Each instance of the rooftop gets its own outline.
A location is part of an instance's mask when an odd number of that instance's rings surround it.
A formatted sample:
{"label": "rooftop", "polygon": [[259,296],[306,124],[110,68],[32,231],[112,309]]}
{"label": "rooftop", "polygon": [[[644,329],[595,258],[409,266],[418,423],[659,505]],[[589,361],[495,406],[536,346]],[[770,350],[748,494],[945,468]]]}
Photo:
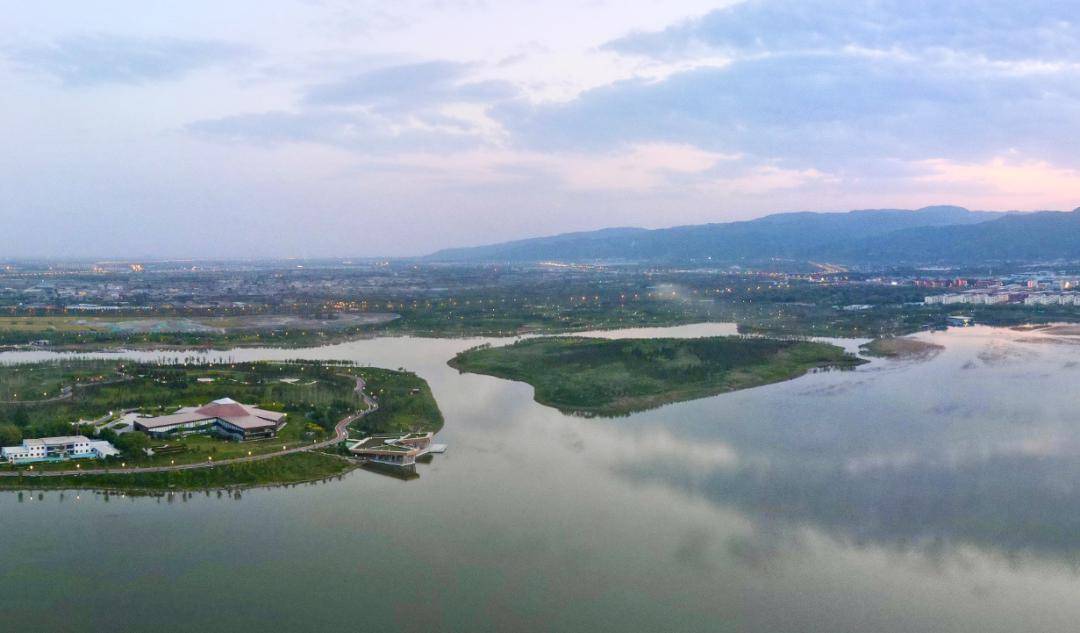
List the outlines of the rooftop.
{"label": "rooftop", "polygon": [[24,439],[23,444],[27,446],[55,445],[88,442],[88,437],[81,436],[62,436],[38,438]]}
{"label": "rooftop", "polygon": [[160,428],[180,424],[221,419],[239,428],[247,429],[264,427],[270,424],[277,424],[285,417],[285,413],[266,410],[239,403],[229,398],[223,398],[199,407],[184,407],[171,414],[149,418],[138,418],[138,425],[148,429]]}

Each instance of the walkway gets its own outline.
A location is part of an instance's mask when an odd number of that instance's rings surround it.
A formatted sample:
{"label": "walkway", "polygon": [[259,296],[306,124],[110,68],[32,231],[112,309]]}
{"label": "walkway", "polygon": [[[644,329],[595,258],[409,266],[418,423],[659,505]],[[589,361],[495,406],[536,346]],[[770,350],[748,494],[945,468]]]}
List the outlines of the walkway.
{"label": "walkway", "polygon": [[132,468],[88,469],[56,471],[34,470],[10,471],[0,471],[0,477],[51,477],[87,474],[146,473],[153,473],[199,469],[217,466],[264,460],[285,455],[323,449],[334,445],[348,439],[348,426],[358,419],[378,409],[378,404],[362,391],[364,384],[362,380],[357,379],[357,390],[363,397],[369,408],[364,411],[343,418],[335,425],[333,437],[324,441],[268,453],[213,461],[164,466]]}

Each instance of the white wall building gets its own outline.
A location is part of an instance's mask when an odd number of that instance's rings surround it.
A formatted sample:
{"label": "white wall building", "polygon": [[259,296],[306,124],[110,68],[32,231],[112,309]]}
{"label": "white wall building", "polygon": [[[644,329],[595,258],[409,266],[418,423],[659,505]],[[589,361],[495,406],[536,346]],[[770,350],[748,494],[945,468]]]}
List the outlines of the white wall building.
{"label": "white wall building", "polygon": [[26,439],[18,446],[0,448],[0,460],[12,463],[22,463],[48,461],[65,461],[71,459],[98,459],[119,455],[119,451],[108,442],[101,440],[91,440],[84,436],[62,436],[56,437]]}

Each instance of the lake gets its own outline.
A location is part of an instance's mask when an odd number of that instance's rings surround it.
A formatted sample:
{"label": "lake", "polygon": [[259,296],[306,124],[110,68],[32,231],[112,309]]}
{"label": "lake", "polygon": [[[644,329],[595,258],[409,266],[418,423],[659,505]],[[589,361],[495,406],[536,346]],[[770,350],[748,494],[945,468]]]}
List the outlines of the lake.
{"label": "lake", "polygon": [[[486,340],[380,338],[306,350],[236,350],[218,353],[131,353],[140,358],[337,359],[415,371],[428,380],[447,420],[438,440],[450,446],[408,482],[360,470],[329,482],[284,488],[136,498],[83,491],[0,493],[0,631],[132,630],[135,626],[160,631],[679,631],[846,632],[1075,630],[1080,609],[1080,432],[1080,337],[975,327],[918,335],[946,348],[927,361],[876,360],[853,371],[815,373],[787,382],[680,404],[612,420],[571,417],[532,402],[532,387],[484,376],[459,374],[444,363],[457,352]],[[631,331],[636,336],[731,334],[731,325],[714,325]],[[0,353],[0,363],[54,357],[45,352]]]}

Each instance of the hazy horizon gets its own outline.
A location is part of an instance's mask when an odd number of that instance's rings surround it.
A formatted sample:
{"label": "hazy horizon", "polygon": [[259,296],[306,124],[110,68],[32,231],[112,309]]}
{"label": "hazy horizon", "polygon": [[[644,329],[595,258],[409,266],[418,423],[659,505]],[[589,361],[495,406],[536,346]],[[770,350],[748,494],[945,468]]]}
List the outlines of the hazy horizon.
{"label": "hazy horizon", "polygon": [[749,219],[778,212],[921,207],[948,203],[972,209],[1073,209],[1080,179],[1080,162],[1064,141],[1078,133],[1080,31],[1068,6],[1053,2],[845,2],[818,0],[551,3],[456,1],[384,3],[329,0],[211,3],[204,0],[151,7],[131,1],[12,6],[0,45],[0,75],[6,87],[0,113],[8,150],[0,161],[0,257],[8,259],[250,259],[420,256],[442,249],[611,227],[651,228]]}
{"label": "hazy horizon", "polygon": [[[158,255],[151,253],[121,252],[67,256],[63,255],[19,256],[0,258],[0,261],[96,263],[108,263],[125,264],[135,262],[268,262],[294,260],[304,261],[357,260],[405,260],[423,258],[444,250],[465,249],[507,242],[526,241],[534,239],[577,233],[586,233],[605,230],[660,230],[692,225],[681,224],[656,227],[633,226],[629,225],[600,227],[593,229],[519,236],[496,242],[481,242],[453,245],[423,252],[391,255],[383,253],[360,254],[356,253],[328,253],[299,256],[289,255],[267,256],[228,256]],[[763,214],[749,220],[778,215],[803,213],[842,214],[857,212],[886,211],[914,212],[929,208],[954,207],[958,205],[936,204],[916,209],[885,209],[881,208],[863,209],[808,211],[789,210]],[[981,213],[1037,213],[1041,212],[1060,213],[1080,211],[1079,207],[1074,209],[1037,209],[1028,211],[1012,209],[964,209],[970,212]],[[696,225],[711,224],[707,220]]]}

